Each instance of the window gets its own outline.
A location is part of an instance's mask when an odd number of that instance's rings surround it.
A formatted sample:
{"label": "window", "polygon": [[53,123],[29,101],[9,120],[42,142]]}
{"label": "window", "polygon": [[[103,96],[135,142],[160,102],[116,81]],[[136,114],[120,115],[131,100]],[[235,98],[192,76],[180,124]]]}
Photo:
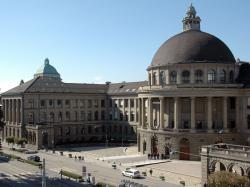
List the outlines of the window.
{"label": "window", "polygon": [[220,75],[219,73],[220,78],[220,82],[223,83],[227,82],[226,81],[226,74],[225,70],[220,70]]}
{"label": "window", "polygon": [[130,107],[133,108],[134,106],[134,99],[130,99]]}
{"label": "window", "polygon": [[109,99],[109,107],[112,108],[112,99]]}
{"label": "window", "polygon": [[47,118],[46,112],[43,112],[41,115],[41,122],[46,122],[46,116]]}
{"label": "window", "polygon": [[76,110],[74,113],[75,121],[79,120],[78,119],[78,112]]}
{"label": "window", "polygon": [[52,99],[50,99],[49,102],[49,107],[53,107],[54,105],[54,103]]}
{"label": "window", "polygon": [[154,71],[153,76],[152,85],[156,85],[157,83],[156,71],[155,73]]}
{"label": "window", "polygon": [[90,126],[88,126],[88,134],[91,134],[92,132],[92,127]]}
{"label": "window", "polygon": [[134,121],[135,117],[135,115],[133,111],[132,110],[130,117],[130,121]]}
{"label": "window", "polygon": [[80,108],[84,108],[85,106],[85,100],[80,100],[79,103]]}
{"label": "window", "polygon": [[73,101],[73,107],[76,108],[78,107],[78,100],[76,99],[74,100]]}
{"label": "window", "polygon": [[230,83],[234,83],[234,72],[231,70],[229,74],[229,79]]}
{"label": "window", "polygon": [[229,100],[230,104],[230,108],[231,110],[235,109],[235,104],[236,100],[235,97],[230,97]]}
{"label": "window", "polygon": [[84,135],[85,133],[85,131],[84,126],[81,130],[81,135]]}
{"label": "window", "polygon": [[66,100],[65,103],[66,107],[69,108],[70,108],[70,100]]}
{"label": "window", "polygon": [[161,71],[160,74],[160,85],[164,85],[166,82],[165,72],[163,71]]}
{"label": "window", "polygon": [[105,107],[105,100],[103,98],[101,101],[101,106],[102,108]]}
{"label": "window", "polygon": [[61,110],[58,114],[58,117],[59,121],[62,121],[62,114]]}
{"label": "window", "polygon": [[[30,99],[28,101],[28,108],[34,108],[34,100]],[[14,102],[14,101],[13,100],[13,102]]]}
{"label": "window", "polygon": [[90,121],[92,120],[92,115],[91,111],[88,111],[87,120]]}
{"label": "window", "polygon": [[170,83],[176,83],[177,81],[177,75],[176,71],[172,71],[170,74]]}
{"label": "window", "polygon": [[98,119],[98,113],[99,115],[98,111],[95,111],[95,113],[94,118],[96,122]]}
{"label": "window", "polygon": [[94,100],[94,107],[97,108],[98,106],[98,100]]}
{"label": "window", "polygon": [[88,108],[92,108],[92,100],[88,100]]}
{"label": "window", "polygon": [[250,109],[250,98],[248,98],[247,109]]}
{"label": "window", "polygon": [[54,122],[55,118],[55,116],[53,112],[51,112],[50,115],[50,122]]}
{"label": "window", "polygon": [[216,74],[215,70],[211,69],[208,71],[208,83],[215,83],[216,81]]}
{"label": "window", "polygon": [[46,107],[46,101],[45,100],[41,100],[40,103],[41,108],[42,107]]}
{"label": "window", "polygon": [[110,111],[109,114],[109,120],[112,120],[113,118],[112,111]]}
{"label": "window", "polygon": [[128,107],[128,99],[125,99],[124,101],[125,107]]}
{"label": "window", "polygon": [[66,135],[70,135],[70,127],[67,127],[65,133],[66,131]]}
{"label": "window", "polygon": [[148,77],[149,75],[148,80],[150,86],[151,84],[151,74],[149,72]]}
{"label": "window", "polygon": [[203,74],[202,70],[196,70],[195,73],[195,82],[198,83],[202,83],[203,81]]}
{"label": "window", "polygon": [[62,107],[62,100],[58,99],[57,101],[57,105],[58,107]]}
{"label": "window", "polygon": [[185,83],[189,83],[190,81],[190,72],[186,70],[185,69],[182,73],[182,82]]}
{"label": "window", "polygon": [[105,120],[105,111],[101,111],[101,120]]}
{"label": "window", "polygon": [[70,120],[70,113],[71,112],[67,111],[65,117],[66,115],[66,120]]}
{"label": "window", "polygon": [[33,124],[34,122],[34,113],[32,112],[30,112],[28,116],[28,122],[29,124]]}
{"label": "window", "polygon": [[125,111],[125,121],[128,121],[128,113],[129,112]]}
{"label": "window", "polygon": [[123,114],[124,113],[120,112],[120,121],[123,121]]}
{"label": "window", "polygon": [[86,112],[82,111],[80,113],[80,119],[81,121],[85,121],[85,113]]}
{"label": "window", "polygon": [[250,115],[248,115],[247,118],[248,129],[250,129]]}

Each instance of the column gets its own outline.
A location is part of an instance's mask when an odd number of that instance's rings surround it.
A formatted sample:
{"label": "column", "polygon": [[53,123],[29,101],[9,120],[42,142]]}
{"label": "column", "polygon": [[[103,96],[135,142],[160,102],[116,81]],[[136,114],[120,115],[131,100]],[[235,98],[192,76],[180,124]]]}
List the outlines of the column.
{"label": "column", "polygon": [[23,121],[23,107],[22,100],[20,100],[20,122],[22,125]]}
{"label": "column", "polygon": [[141,102],[141,98],[138,98],[138,123],[140,128],[142,126],[141,117],[141,109],[142,107]]}
{"label": "column", "polygon": [[10,123],[11,119],[11,101],[12,100],[8,99],[8,120]]}
{"label": "column", "polygon": [[129,97],[128,99],[128,120],[130,123],[131,119],[131,106],[130,101],[131,101]]}
{"label": "column", "polygon": [[171,126],[169,126],[170,122],[170,109],[169,105],[170,101],[170,98],[165,98],[166,103],[165,107],[166,105],[166,126],[169,127]]}
{"label": "column", "polygon": [[152,113],[153,115],[152,108],[152,99],[150,98],[148,98],[148,113],[147,111],[148,123],[149,129],[152,129],[153,123],[153,118]]}
{"label": "column", "polygon": [[141,123],[144,129],[146,127],[145,120],[145,103],[144,98],[141,98]]}
{"label": "column", "polygon": [[174,99],[174,129],[178,129],[179,125],[179,99],[180,98],[176,97]]}
{"label": "column", "polygon": [[160,97],[159,100],[160,98],[160,129],[163,130],[164,128],[164,102],[165,104],[164,100],[165,102],[164,97]]}
{"label": "column", "polygon": [[227,121],[228,123],[227,114],[227,97],[224,97],[223,100],[223,128],[225,131],[228,127]]}
{"label": "column", "polygon": [[134,110],[135,114],[134,112],[135,117],[134,115],[134,120],[136,123],[138,119],[137,118],[137,106],[138,108],[137,103],[138,100],[136,99],[134,99]]}
{"label": "column", "polygon": [[191,97],[191,130],[194,130],[195,128],[195,97]]}
{"label": "column", "polygon": [[208,130],[212,130],[212,97],[208,97],[207,100],[208,101],[207,104],[207,126]]}
{"label": "column", "polygon": [[15,123],[16,121],[16,99],[13,99],[12,102],[12,123]]}
{"label": "column", "polygon": [[[121,100],[123,101],[122,114],[123,112],[123,121],[126,121],[125,117],[126,119],[125,115],[126,117],[125,109],[125,99]],[[120,114],[118,118],[121,120],[120,118]],[[120,104],[120,99],[119,101],[119,106]]]}
{"label": "column", "polygon": [[4,103],[4,121],[7,121],[7,100],[5,98]]}
{"label": "column", "polygon": [[20,110],[19,108],[20,106],[19,99],[17,99],[16,102],[16,123],[19,124],[20,118],[19,120],[20,116],[20,112],[19,114]]}
{"label": "column", "polygon": [[241,129],[240,124],[241,124],[240,113],[239,115],[240,109],[240,104],[239,97],[235,97],[236,102],[235,105],[235,120],[236,118],[235,123],[235,127],[237,130],[238,133]]}

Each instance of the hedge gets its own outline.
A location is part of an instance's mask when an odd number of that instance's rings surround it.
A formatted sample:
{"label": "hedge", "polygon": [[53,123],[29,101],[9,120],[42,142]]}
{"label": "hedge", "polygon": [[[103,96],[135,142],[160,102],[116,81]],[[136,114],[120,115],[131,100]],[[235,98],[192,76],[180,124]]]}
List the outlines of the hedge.
{"label": "hedge", "polygon": [[96,185],[96,187],[106,187],[108,184],[108,187],[116,187],[116,186],[109,184],[104,183],[102,182],[98,182]]}
{"label": "hedge", "polygon": [[66,176],[70,178],[76,179],[80,179],[83,177],[81,175],[70,172],[69,171],[61,170],[60,173],[61,175]]}

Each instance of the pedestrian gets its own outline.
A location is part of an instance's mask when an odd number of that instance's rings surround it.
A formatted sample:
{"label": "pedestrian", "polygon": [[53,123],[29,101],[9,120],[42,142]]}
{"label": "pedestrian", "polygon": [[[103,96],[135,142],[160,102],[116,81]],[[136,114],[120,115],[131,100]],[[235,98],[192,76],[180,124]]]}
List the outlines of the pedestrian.
{"label": "pedestrian", "polygon": [[75,154],[75,159],[76,161],[77,157]]}
{"label": "pedestrian", "polygon": [[82,160],[84,161],[84,156],[82,156]]}

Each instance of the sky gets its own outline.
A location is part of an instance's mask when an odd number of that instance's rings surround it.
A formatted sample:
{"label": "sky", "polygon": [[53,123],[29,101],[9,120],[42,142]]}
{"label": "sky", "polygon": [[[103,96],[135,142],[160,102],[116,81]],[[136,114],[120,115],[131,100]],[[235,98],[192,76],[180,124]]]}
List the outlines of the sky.
{"label": "sky", "polygon": [[140,81],[148,79],[146,70],[158,48],[170,37],[182,31],[182,20],[188,7],[192,2],[201,20],[201,30],[213,34],[222,40],[229,46],[235,57],[245,61],[250,61],[250,20],[250,0],[211,0],[207,1],[202,0],[123,0],[5,0],[0,0],[0,66],[1,70],[0,77],[0,92],[3,92],[19,84],[21,78],[25,81],[32,79],[35,72],[44,62],[44,58],[49,58],[51,64],[56,68],[64,82],[87,83],[123,82]]}

